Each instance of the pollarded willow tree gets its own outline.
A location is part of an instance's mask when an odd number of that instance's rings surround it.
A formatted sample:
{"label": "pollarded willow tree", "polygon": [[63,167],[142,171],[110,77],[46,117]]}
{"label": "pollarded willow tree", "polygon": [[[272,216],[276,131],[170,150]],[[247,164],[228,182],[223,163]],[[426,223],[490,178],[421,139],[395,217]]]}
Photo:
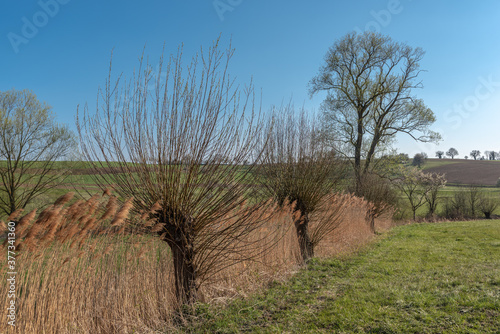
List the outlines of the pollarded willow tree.
{"label": "pollarded willow tree", "polygon": [[[161,228],[155,230],[171,249],[175,274],[175,291],[179,304],[196,302],[200,283],[223,268],[250,255],[245,238],[264,223],[263,210],[245,206],[245,196],[254,183],[252,181],[255,156],[258,132],[262,127],[260,113],[254,109],[254,93],[251,85],[242,91],[228,74],[228,66],[234,52],[232,48],[221,50],[217,39],[208,50],[201,50],[187,66],[183,66],[182,49],[164,63],[162,55],[159,64],[159,71],[154,75],[149,64],[142,64],[130,82],[123,83],[121,77],[115,82],[111,81],[111,71],[105,87],[99,94],[97,110],[91,114],[86,106],[81,119],[77,120],[81,144],[86,158],[96,171],[96,180],[102,188],[110,187],[123,198],[134,197],[134,211],[148,212],[151,207],[157,207],[151,216]],[[107,167],[115,167],[111,174]]]}
{"label": "pollarded willow tree", "polygon": [[[339,182],[345,175],[345,164],[335,156],[335,152],[326,146],[324,142],[318,136],[316,119],[308,117],[304,109],[299,114],[295,111],[293,105],[289,104],[272,113],[274,117],[269,122],[265,134],[269,134],[263,152],[258,169],[259,182],[266,197],[272,197],[280,207],[289,202],[295,203],[294,209],[297,213],[294,223],[299,243],[301,258],[305,262],[314,256],[314,248],[325,236],[339,225],[341,216],[349,197],[335,194],[335,189]],[[313,219],[314,225],[310,226]]]}
{"label": "pollarded willow tree", "polygon": [[310,83],[311,96],[323,90],[328,93],[322,105],[324,120],[323,133],[326,139],[332,142],[337,151],[351,160],[354,169],[357,195],[362,195],[362,176],[369,172],[381,149],[390,144],[398,133],[404,133],[421,142],[437,141],[440,135],[428,129],[435,121],[434,113],[426,106],[422,100],[415,97],[413,91],[423,86],[418,78],[421,71],[419,63],[424,55],[422,48],[413,48],[405,44],[394,42],[390,37],[371,32],[360,34],[353,32],[340,39],[330,48],[325,57],[325,63]]}

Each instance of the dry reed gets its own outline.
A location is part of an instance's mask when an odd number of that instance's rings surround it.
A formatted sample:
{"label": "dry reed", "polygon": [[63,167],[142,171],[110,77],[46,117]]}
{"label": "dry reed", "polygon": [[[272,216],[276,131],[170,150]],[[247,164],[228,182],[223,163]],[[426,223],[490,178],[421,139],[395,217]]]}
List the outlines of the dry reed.
{"label": "dry reed", "polygon": [[[115,197],[106,194],[108,198],[95,196],[86,201],[77,201],[70,205],[62,199],[37,216],[34,210],[19,220],[18,244],[23,250],[17,253],[16,302],[17,311],[16,329],[11,328],[5,321],[0,322],[0,333],[153,333],[172,330],[175,295],[173,285],[173,272],[170,250],[158,237],[128,233],[116,234],[113,229],[113,224],[124,224],[132,215],[127,201],[120,209]],[[235,298],[243,297],[267,287],[269,283],[286,279],[300,267],[297,237],[293,228],[293,207],[289,204],[269,216],[269,221],[247,237],[255,241],[252,254],[236,254],[241,260],[232,266],[223,268],[201,287],[202,300],[209,303],[226,303]],[[350,197],[336,228],[325,231],[328,235],[318,243],[318,256],[330,256],[352,250],[365,243],[373,236],[366,215],[370,204],[362,199]],[[3,285],[0,294],[3,310],[7,310],[7,287]],[[2,282],[6,282],[6,263],[0,263],[3,275]],[[388,224],[388,220],[380,222],[382,228]],[[255,213],[256,217],[263,217],[262,213]],[[316,217],[311,222],[314,229]],[[143,223],[153,225],[150,220]],[[254,260],[245,260],[245,256]],[[6,249],[0,251],[5,255]]]}

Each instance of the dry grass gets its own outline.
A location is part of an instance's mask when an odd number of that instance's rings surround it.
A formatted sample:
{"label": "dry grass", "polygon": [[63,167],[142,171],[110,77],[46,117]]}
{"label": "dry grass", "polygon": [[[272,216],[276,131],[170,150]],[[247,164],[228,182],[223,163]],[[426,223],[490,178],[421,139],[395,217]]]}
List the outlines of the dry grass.
{"label": "dry grass", "polygon": [[[67,195],[39,214],[31,212],[19,220],[17,227],[17,245],[21,250],[16,257],[16,297],[17,317],[15,330],[4,321],[0,322],[0,333],[157,333],[172,330],[174,326],[174,311],[173,270],[170,252],[167,245],[156,237],[131,233],[124,223],[131,219],[130,201],[119,207],[114,197],[107,194],[69,205],[72,195]],[[200,291],[204,301],[210,303],[225,303],[234,298],[246,296],[264,288],[274,281],[286,279],[299,268],[300,259],[296,234],[293,225],[292,209],[289,205],[250,237],[257,242],[253,251],[258,250],[259,245],[268,249],[252,261],[242,261],[217,273],[211,280],[204,283]],[[365,217],[370,204],[358,198],[350,200],[349,207],[345,209],[339,226],[320,242],[317,253],[321,256],[330,256],[352,250],[369,241],[373,234]],[[5,320],[8,300],[6,283],[7,275],[6,260],[0,264],[3,275],[0,295]],[[379,229],[389,228],[390,220],[379,219],[376,224]],[[4,259],[6,250],[2,248]]]}
{"label": "dry grass", "polygon": [[[337,256],[352,253],[368,243],[374,236],[373,232],[370,226],[370,219],[369,215],[372,209],[372,204],[361,198],[354,197],[351,201],[343,213],[342,219],[338,227],[323,240],[318,246],[316,257],[326,257]],[[392,228],[392,212],[387,213],[375,219],[375,230],[377,234]]]}

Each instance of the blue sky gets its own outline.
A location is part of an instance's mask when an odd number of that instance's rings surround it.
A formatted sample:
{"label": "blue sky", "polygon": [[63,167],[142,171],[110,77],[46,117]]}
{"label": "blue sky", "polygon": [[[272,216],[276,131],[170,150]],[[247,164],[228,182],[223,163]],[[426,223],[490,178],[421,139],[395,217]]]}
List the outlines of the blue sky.
{"label": "blue sky", "polygon": [[264,109],[292,98],[296,105],[303,105],[312,110],[318,110],[324,95],[318,95],[310,99],[308,93],[308,82],[317,72],[327,50],[336,40],[353,30],[377,30],[409,45],[421,47],[427,52],[420,66],[427,71],[420,75],[425,87],[414,92],[436,113],[437,121],[433,128],[441,133],[445,140],[438,146],[419,144],[404,136],[398,137],[397,151],[414,154],[423,150],[433,157],[435,151],[456,147],[462,157],[474,149],[500,151],[499,128],[500,122],[500,0],[473,1],[387,0],[330,1],[324,0],[301,1],[225,0],[152,0],[138,1],[52,0],[26,1],[4,0],[0,6],[0,91],[29,88],[42,100],[53,106],[58,121],[75,128],[76,106],[88,102],[91,107],[95,105],[98,85],[103,85],[108,73],[110,54],[114,49],[113,62],[114,73],[134,71],[145,44],[151,63],[155,64],[165,43],[167,54],[174,53],[180,43],[184,43],[185,53],[189,54],[211,43],[220,33],[226,46],[231,38],[236,52],[229,69],[242,84],[253,78],[256,88],[262,91]]}

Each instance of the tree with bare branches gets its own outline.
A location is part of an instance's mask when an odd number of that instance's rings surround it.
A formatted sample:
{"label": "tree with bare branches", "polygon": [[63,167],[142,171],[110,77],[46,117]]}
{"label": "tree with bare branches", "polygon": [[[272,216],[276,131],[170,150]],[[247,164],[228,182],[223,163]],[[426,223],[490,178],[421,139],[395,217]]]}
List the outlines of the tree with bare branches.
{"label": "tree with bare branches", "polygon": [[479,197],[478,203],[479,209],[485,216],[486,219],[491,219],[491,216],[496,209],[498,208],[499,204],[498,200],[495,199],[490,197],[486,197],[484,193],[481,193]]}
{"label": "tree with bare branches", "polygon": [[429,214],[433,214],[435,212],[437,205],[437,196],[439,189],[445,185],[446,181],[444,175],[435,173],[426,173],[415,167],[405,167],[399,166],[395,172],[395,176],[393,183],[407,198],[413,213],[413,219],[416,220],[416,212],[419,208],[427,203],[429,207]]}
{"label": "tree with bare branches", "polygon": [[66,127],[56,123],[50,106],[45,103],[41,103],[31,91],[25,90],[19,91],[15,89],[0,93],[0,212],[9,215],[19,209],[23,209],[32,201],[60,183],[68,170],[64,168],[55,168],[56,161],[69,157],[76,149],[76,142],[72,133]]}
{"label": "tree with bare branches", "polygon": [[397,171],[397,176],[393,182],[397,188],[401,190],[401,191],[407,198],[413,213],[413,219],[416,220],[416,212],[419,208],[425,204],[425,196],[427,192],[424,184],[425,174],[419,169],[415,167],[399,167]]}
{"label": "tree with bare branches", "polygon": [[446,155],[452,158],[452,159],[459,154],[457,150],[454,148],[450,148],[446,153]]}
{"label": "tree with bare branches", "polygon": [[[253,89],[251,85],[244,90],[240,89],[228,72],[228,65],[235,51],[230,47],[223,52],[217,39],[208,50],[202,49],[187,66],[183,66],[182,48],[166,61],[161,57],[158,71],[162,76],[153,74],[150,65],[141,61],[139,70],[127,84],[120,76],[116,82],[111,82],[111,70],[104,89],[99,92],[100,97],[96,112],[90,115],[87,106],[77,122],[81,145],[86,158],[96,171],[96,181],[104,188],[109,186],[123,198],[133,197],[134,211],[147,212],[152,206],[157,208],[148,216],[156,221],[153,230],[170,246],[175,272],[175,290],[179,305],[197,301],[199,286],[213,274],[247,256],[251,241],[245,242],[247,236],[265,221],[265,210],[258,210],[246,204],[245,197],[253,185],[253,171],[259,152],[254,156],[259,131],[262,127],[260,113],[255,110]],[[119,169],[117,173],[102,172],[110,165]]]}
{"label": "tree with bare branches", "polygon": [[[304,109],[298,114],[291,103],[275,111],[273,120],[269,122],[265,133],[271,133],[265,146],[259,166],[260,181],[265,195],[273,198],[281,206],[288,201],[293,202],[297,217],[294,223],[299,243],[301,258],[305,262],[314,256],[314,248],[327,233],[332,231],[338,226],[343,208],[347,197],[334,194],[335,188],[345,175],[345,164],[335,156],[335,152],[326,146],[324,142],[318,136],[316,119],[308,118]],[[326,213],[323,217],[320,212]]]}
{"label": "tree with bare branches", "polygon": [[493,150],[489,151],[488,150],[484,152],[484,153],[487,159],[492,160],[496,160],[500,157],[500,153]]}
{"label": "tree with bare branches", "polygon": [[474,158],[474,160],[478,160],[476,159],[481,156],[481,151],[477,150],[472,150],[470,154],[470,156]]}
{"label": "tree with bare branches", "polygon": [[447,181],[444,174],[432,173],[425,173],[422,181],[426,189],[424,196],[428,207],[428,215],[431,216],[435,214],[437,207],[439,198],[438,197],[439,190],[445,186]]}
{"label": "tree with bare branches", "polygon": [[340,39],[330,48],[325,57],[325,63],[310,83],[311,96],[323,90],[328,93],[322,105],[324,120],[323,134],[330,141],[337,151],[349,159],[353,166],[356,185],[356,194],[360,194],[363,175],[369,172],[381,149],[388,146],[398,133],[404,133],[421,142],[437,141],[441,136],[428,128],[435,122],[434,113],[424,104],[423,100],[415,98],[413,90],[423,87],[418,78],[421,71],[419,63],[425,54],[421,48],[413,48],[405,44],[394,42],[390,37],[371,32],[360,34],[353,32]]}

